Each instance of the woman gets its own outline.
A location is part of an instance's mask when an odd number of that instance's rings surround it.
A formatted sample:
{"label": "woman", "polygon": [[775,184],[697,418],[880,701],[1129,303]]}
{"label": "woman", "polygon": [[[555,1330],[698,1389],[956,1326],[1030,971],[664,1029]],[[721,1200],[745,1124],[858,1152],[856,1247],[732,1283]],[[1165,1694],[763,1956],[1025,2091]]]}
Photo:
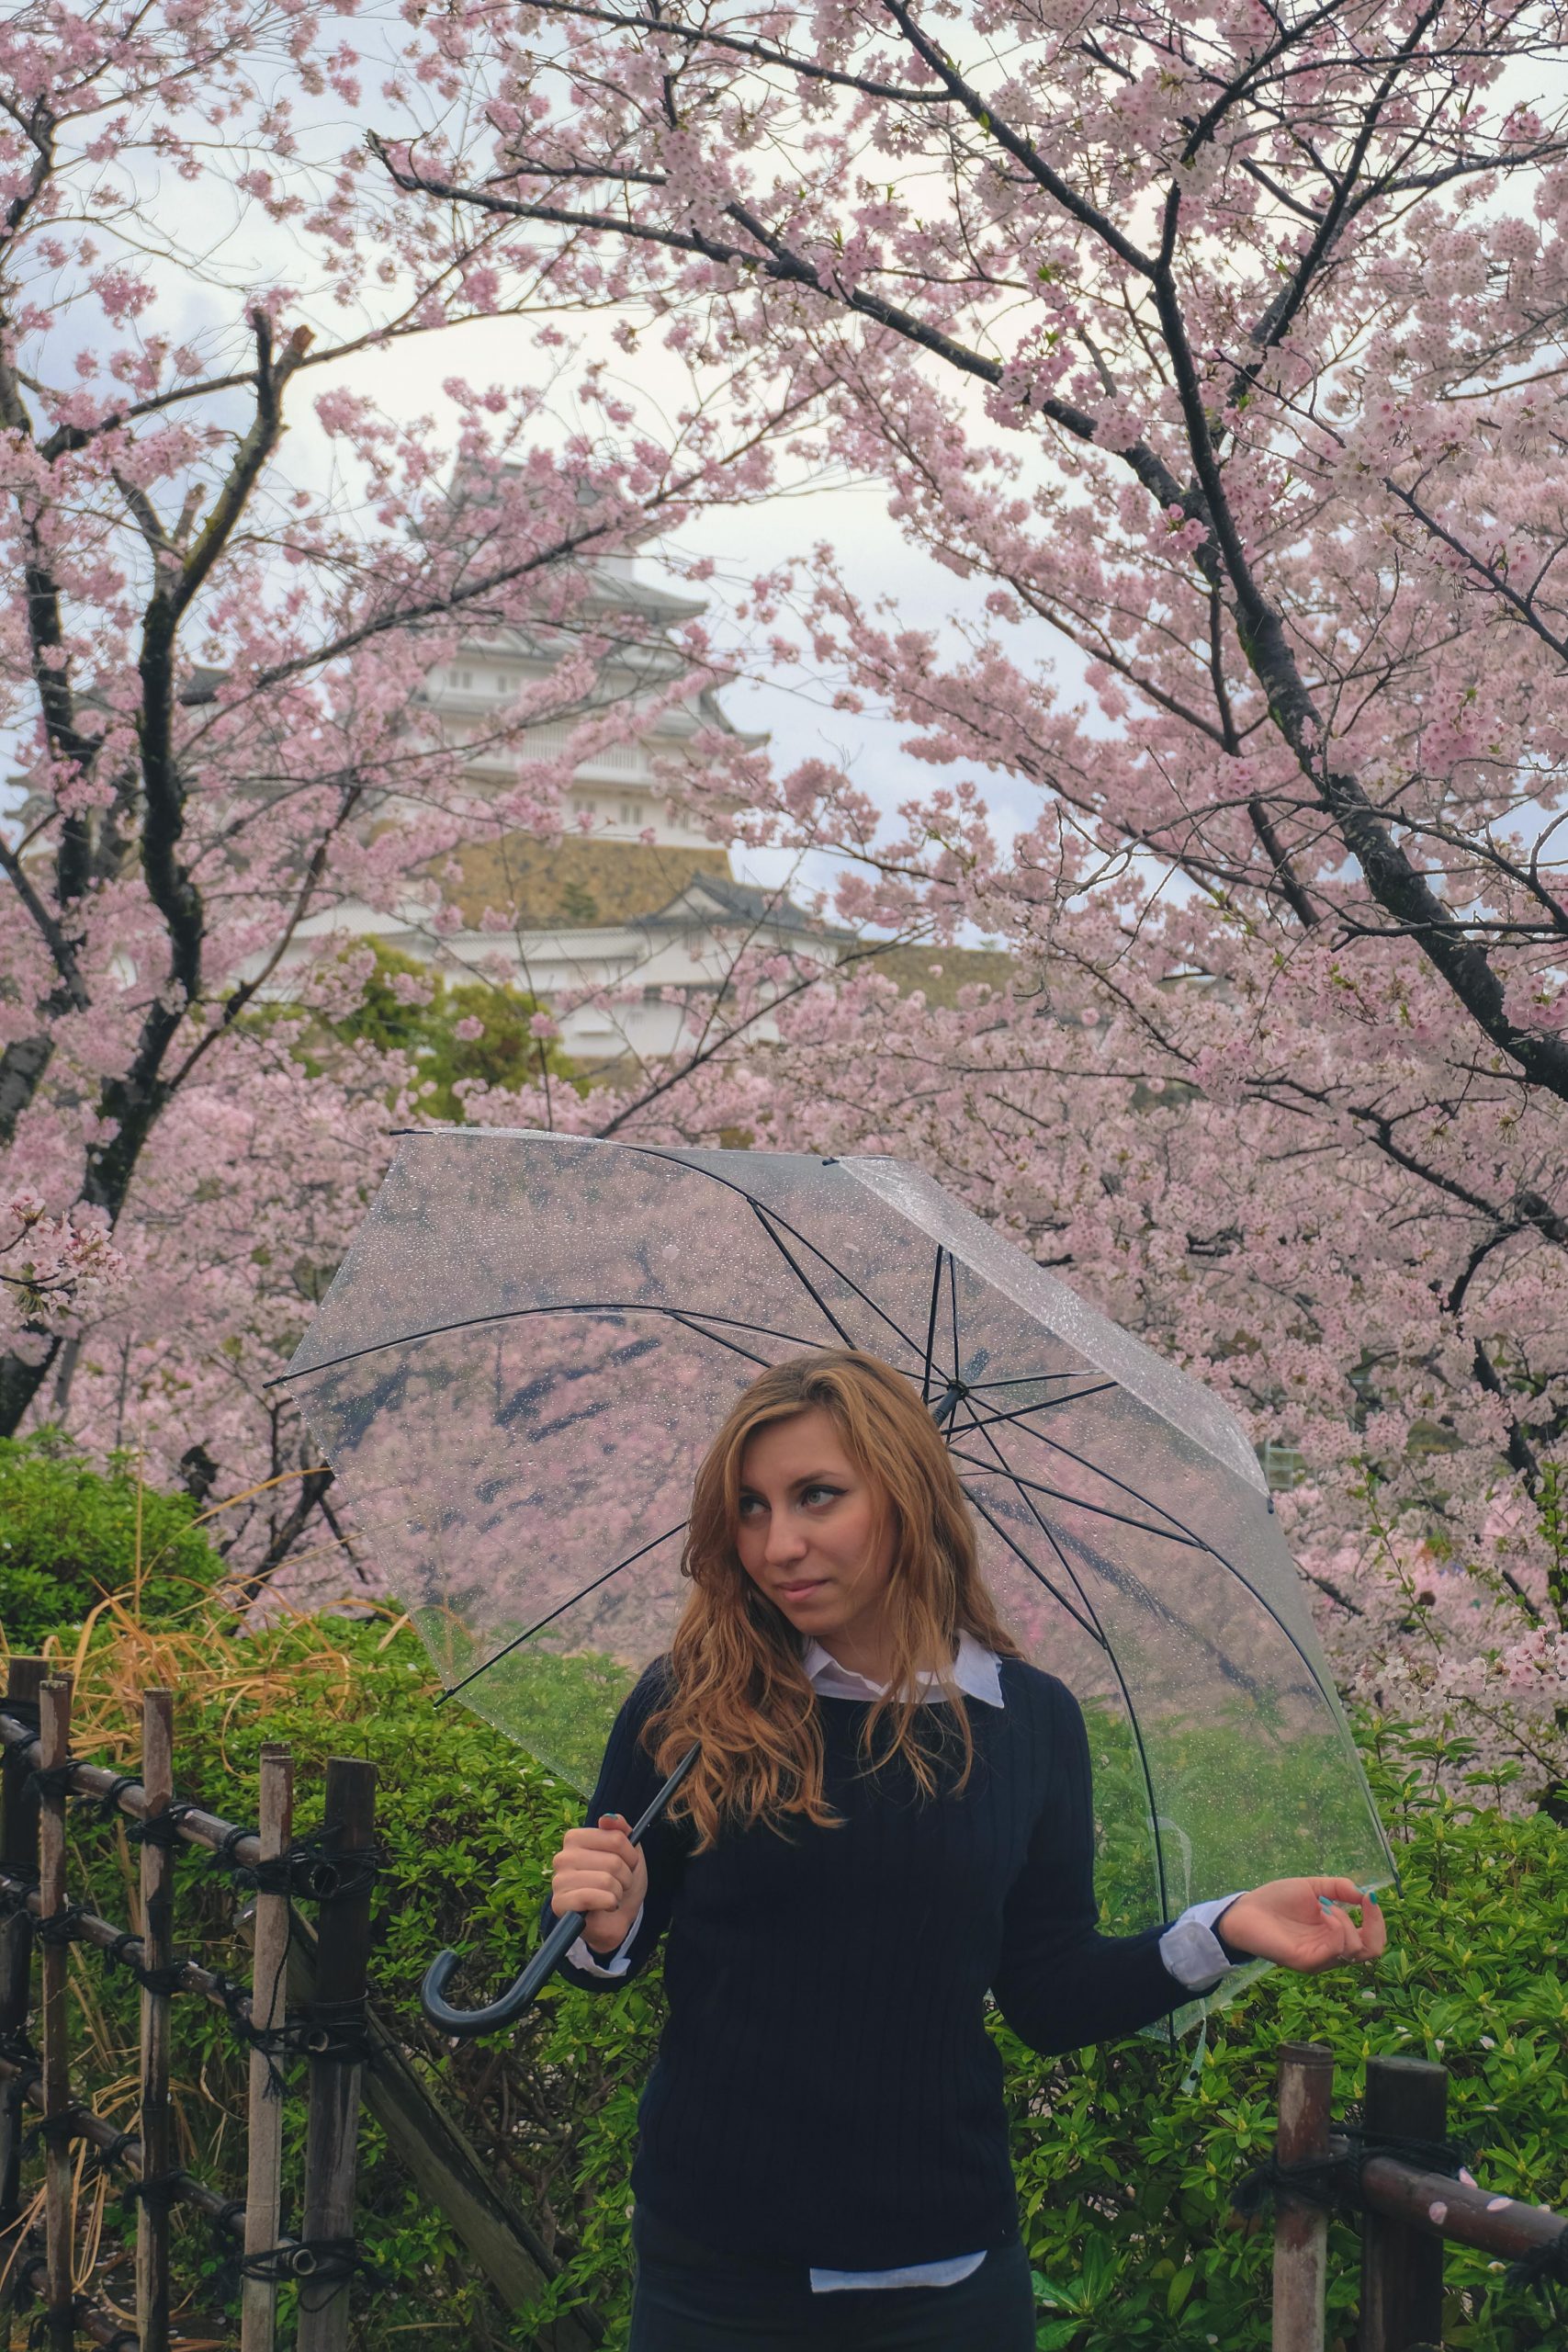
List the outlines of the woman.
{"label": "woman", "polygon": [[[1250,1954],[1309,1972],[1384,1950],[1381,1912],[1348,1880],[1279,1880],[1133,1937],[1100,1936],[1093,1884],[1089,1758],[1083,1715],[1062,1683],[1027,1663],[1000,1623],[978,1570],[973,1529],[944,1442],[910,1385],[874,1357],[832,1350],[766,1371],[739,1397],[697,1473],[683,1566],[694,1586],[668,1654],[644,1674],[617,1717],[586,1826],[568,1832],[554,1864],[548,1916],[586,1915],[564,1973],[602,1990],[638,1972],[665,1933],[669,2018],[642,2104],[632,2182],[637,2275],[629,2352],[1031,2352],[1035,2319],[1008,2149],[1000,2057],[982,2021],[987,1987],[1010,2028],[1039,2052],[1061,2052],[1156,2022]],[[626,1828],[694,1740],[702,1755],[669,1812],[634,1849]]]}

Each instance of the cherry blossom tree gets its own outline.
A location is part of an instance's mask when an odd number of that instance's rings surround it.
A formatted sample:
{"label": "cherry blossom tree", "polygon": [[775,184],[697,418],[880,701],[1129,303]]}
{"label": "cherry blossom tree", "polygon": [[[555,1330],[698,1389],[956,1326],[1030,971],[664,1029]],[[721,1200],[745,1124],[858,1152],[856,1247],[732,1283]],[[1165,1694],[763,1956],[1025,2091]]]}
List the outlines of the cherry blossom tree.
{"label": "cherry blossom tree", "polygon": [[[441,21],[483,104],[386,122],[375,146],[391,186],[526,233],[535,258],[592,239],[639,316],[624,333],[733,360],[747,385],[814,390],[824,447],[885,488],[910,539],[967,583],[971,618],[933,633],[866,603],[829,548],[757,584],[807,662],[893,713],[946,782],[845,880],[843,911],[954,939],[972,922],[1016,949],[1016,985],[946,1009],[900,1001],[872,976],[803,1007],[768,1076],[728,1070],[707,1114],[770,1139],[910,1151],[1145,1333],[1212,1376],[1306,1474],[1281,1499],[1348,1680],[1377,1702],[1463,1726],[1492,1767],[1519,1763],[1537,1790],[1568,1773],[1568,1556],[1564,1556],[1563,1105],[1568,1091],[1562,757],[1568,750],[1561,329],[1568,150],[1538,98],[1562,31],[1553,8],[1483,1],[1237,6],[939,5],[840,0],[800,13],[741,3],[676,14],[627,0],[478,1]],[[993,846],[971,790],[987,770],[1038,787],[1040,820]]]}
{"label": "cherry blossom tree", "polygon": [[[332,1510],[297,1428],[265,1391],[379,1174],[388,1126],[419,1114],[423,1080],[411,1057],[343,1033],[373,975],[375,959],[321,919],[422,899],[434,956],[456,920],[441,879],[455,849],[506,832],[554,838],[573,765],[716,678],[713,650],[694,622],[635,704],[604,689],[610,654],[625,668],[649,625],[615,598],[600,558],[634,549],[717,501],[753,498],[767,485],[773,414],[730,399],[717,422],[700,387],[659,434],[563,337],[553,257],[533,262],[513,232],[390,196],[352,119],[361,103],[353,21],[276,1],[142,8],[128,17],[33,0],[0,26],[0,540],[4,546],[4,726],[17,774],[0,854],[6,883],[0,1001],[0,1431],[62,1417],[94,1445],[140,1444],[153,1474],[265,1490],[251,1545],[268,1563]],[[438,723],[423,682],[472,632],[503,628],[548,651],[550,669],[463,737]],[[429,417],[385,414],[365,389],[437,335],[455,338],[441,431]],[[497,388],[458,373],[463,330],[511,320],[522,382]],[[474,782],[475,752],[516,754],[509,786]],[[529,757],[528,729],[565,717],[565,750]]]}

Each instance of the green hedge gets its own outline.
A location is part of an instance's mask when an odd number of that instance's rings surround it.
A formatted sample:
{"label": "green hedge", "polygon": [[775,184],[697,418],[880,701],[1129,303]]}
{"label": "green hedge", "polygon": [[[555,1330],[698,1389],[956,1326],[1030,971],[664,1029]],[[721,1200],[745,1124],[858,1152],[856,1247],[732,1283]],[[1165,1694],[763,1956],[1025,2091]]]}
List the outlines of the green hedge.
{"label": "green hedge", "polygon": [[64,1437],[44,1430],[19,1440],[0,1439],[0,1633],[12,1651],[35,1651],[47,1635],[79,1627],[93,1606],[111,1594],[134,1598],[139,1613],[149,1623],[189,1611],[223,1573],[223,1562],[194,1522],[199,1507],[186,1497],[167,1495],[141,1486],[126,1465],[101,1475]]}
{"label": "green hedge", "polygon": [[[1144,2039],[1054,2062],[1035,2058],[993,2022],[1008,2064],[1008,2098],[1028,2245],[1039,2285],[1042,2352],[1113,2352],[1152,2345],[1252,2352],[1266,2340],[1269,2234],[1227,2219],[1229,2187],[1269,2145],[1275,2050],[1283,2039],[1323,2039],[1337,2051],[1337,2105],[1358,2094],[1368,2053],[1403,2052],[1444,2059],[1453,2072],[1453,2128],[1473,2139],[1483,2184],[1568,2211],[1568,2102],[1561,2096],[1568,2020],[1568,1832],[1543,1816],[1517,1820],[1434,1797],[1421,1748],[1386,1727],[1369,1760],[1400,1845],[1404,1892],[1388,1899],[1392,1950],[1372,1977],[1351,1970],[1311,1980],[1274,1971],[1214,2022],[1196,2081],[1184,2083],[1192,2044],[1176,2061]],[[513,2040],[446,2052],[418,2020],[416,1986],[433,1951],[449,1941],[473,1949],[458,1997],[473,2000],[512,1976],[526,1944],[562,1828],[581,1816],[580,1797],[457,1707],[433,1713],[431,1677],[412,1636],[334,1622],[231,1643],[209,1693],[183,1698],[177,1734],[180,1786],[223,1810],[247,1809],[262,1740],[288,1737],[297,1754],[301,1828],[314,1818],[327,1754],[360,1752],[380,1767],[379,1816],[391,1863],[376,1911],[376,1989],[495,2171],[568,2265],[536,2317],[581,2298],[611,2320],[610,2352],[623,2342],[630,2272],[628,2171],[638,2095],[663,2014],[658,1975],[602,1998],[558,1984]],[[360,2226],[369,2255],[399,2282],[382,2294],[355,2290],[358,2352],[393,2352],[415,2327],[436,2346],[524,2346],[531,2332],[489,2302],[450,2232],[367,2132]],[[220,2016],[186,1998],[175,2005],[185,2160],[238,2194],[244,2072]],[[1563,2339],[1546,2289],[1513,2295],[1483,2258],[1452,2251],[1446,2344],[1471,2352],[1537,2352]],[[181,1870],[181,1942],[225,1958],[226,1899],[210,1875]],[[179,2225],[189,2325],[204,2312],[220,2334],[223,2278],[208,2239],[188,2219]],[[130,1991],[74,1955],[78,1982],[103,2018],[106,2080],[135,2031]],[[1355,2234],[1337,2221],[1331,2230],[1331,2341],[1348,2346],[1358,2282]],[[81,1870],[121,1917],[126,1900],[112,1836],[91,1826],[79,1832]],[[237,1646],[251,1695],[235,1683]]]}

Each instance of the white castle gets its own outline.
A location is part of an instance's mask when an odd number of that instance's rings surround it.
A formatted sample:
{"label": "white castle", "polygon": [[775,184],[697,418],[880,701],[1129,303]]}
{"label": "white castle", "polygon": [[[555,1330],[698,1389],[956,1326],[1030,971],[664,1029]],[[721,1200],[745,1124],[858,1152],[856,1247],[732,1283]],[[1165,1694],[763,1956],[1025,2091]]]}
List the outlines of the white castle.
{"label": "white castle", "polygon": [[[705,603],[641,579],[635,556],[596,557],[591,594],[596,627],[623,627],[623,639],[602,669],[594,710],[624,709],[634,716],[623,737],[575,769],[563,809],[563,837],[557,844],[503,831],[455,852],[460,880],[443,872],[441,888],[464,927],[434,933],[420,876],[412,876],[407,903],[389,911],[351,900],[306,920],[274,988],[287,989],[286,969],[331,937],[363,938],[441,969],[449,978],[503,961],[512,982],[559,1014],[562,1048],[573,1062],[590,1066],[675,1053],[687,1021],[686,1000],[712,1001],[743,948],[833,962],[852,934],[813,920],[786,895],[738,881],[726,849],[714,845],[697,820],[670,809],[667,786],[655,779],[654,763],[677,760],[697,733],[716,729],[748,745],[767,740],[737,731],[711,688],[656,708],[639,729],[634,712],[680,676],[683,658],[666,632],[703,612]],[[501,746],[494,741],[497,716],[529,685],[548,677],[560,657],[542,634],[479,623],[448,662],[426,677],[422,701],[447,741],[472,744],[464,776],[482,792],[513,783],[519,759],[558,757],[575,723],[565,715]],[[614,990],[614,1001],[570,1003],[585,990]]]}

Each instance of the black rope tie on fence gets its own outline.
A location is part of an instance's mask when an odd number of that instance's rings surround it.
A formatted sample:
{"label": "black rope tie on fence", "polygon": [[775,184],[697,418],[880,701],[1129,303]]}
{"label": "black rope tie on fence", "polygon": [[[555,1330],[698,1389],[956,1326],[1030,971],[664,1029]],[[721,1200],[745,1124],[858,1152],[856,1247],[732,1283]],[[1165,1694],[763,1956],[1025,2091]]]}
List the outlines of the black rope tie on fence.
{"label": "black rope tie on fence", "polygon": [[107,1789],[90,1800],[95,1805],[101,1819],[114,1820],[121,1811],[120,1799],[124,1792],[141,1785],[140,1776],[133,1774],[115,1775]]}
{"label": "black rope tie on fence", "polygon": [[231,1872],[242,1867],[238,1861],[238,1849],[241,1844],[260,1834],[241,1825],[229,1827],[218,1841],[208,1859],[214,1868]]}
{"label": "black rope tie on fence", "polygon": [[37,2071],[39,2063],[39,2054],[23,2024],[0,2030],[0,2058],[27,2074]]}
{"label": "black rope tie on fence", "polygon": [[378,2287],[389,2284],[388,2276],[367,2261],[353,2237],[342,2236],[301,2241],[258,2251],[243,2257],[238,2265],[241,2278],[272,2283],[297,2281],[326,2286],[346,2283],[357,2276]]}
{"label": "black rope tie on fence", "polygon": [[209,2225],[225,2256],[231,2256],[234,2250],[234,2233],[237,2226],[243,2225],[247,2209],[243,2198],[225,2201],[217,2212],[208,2215]]}
{"label": "black rope tie on fence", "polygon": [[34,1931],[39,1943],[54,1948],[65,1947],[83,1939],[85,1914],[79,1905],[67,1902],[55,1911],[34,1917]]}
{"label": "black rope tie on fence", "polygon": [[39,2117],[22,2139],[18,2152],[24,2158],[30,2158],[40,2145],[47,2146],[56,2142],[65,2144],[81,2136],[82,2109],[73,2104],[55,2113]]}
{"label": "black rope tie on fence", "polygon": [[277,2055],[290,2048],[288,2025],[262,2029],[254,2024],[252,2014],[253,1997],[245,1986],[220,1971],[210,1971],[214,1989],[237,2035],[266,2059],[268,2096],[282,2097],[287,2086],[276,2063]]}
{"label": "black rope tie on fence", "polygon": [[118,1966],[125,1970],[148,1992],[157,1995],[168,1995],[185,1987],[185,1963],[178,1960],[151,1967],[131,1956],[133,1949],[139,1955],[143,1948],[143,1938],[130,1931],[117,1933],[110,1944],[101,1947],[100,1955],[106,1966]]}
{"label": "black rope tie on fence", "polygon": [[285,2045],[311,2057],[348,2064],[370,2064],[375,2054],[369,2036],[367,2002],[361,1997],[339,2001],[316,2000],[301,2005],[281,2030],[286,2038]]}
{"label": "black rope tie on fence", "polygon": [[220,1970],[209,1968],[208,1972],[212,1980],[212,1986],[237,2033],[244,2040],[253,2041],[258,2030],[253,2027],[250,2015],[251,1995],[247,1987]]}
{"label": "black rope tie on fence", "polygon": [[1282,2165],[1275,2156],[1252,2168],[1235,2185],[1230,2200],[1234,2211],[1245,2219],[1258,2213],[1270,2199],[1288,2195],[1331,2211],[1351,2213],[1362,2211],[1361,2175],[1364,2165],[1374,2157],[1389,2157],[1414,2169],[1458,2178],[1470,2163],[1474,2149],[1468,2142],[1382,2136],[1352,2120],[1335,2127],[1334,2138],[1340,2143],[1328,2155]]}
{"label": "black rope tie on fence", "polygon": [[38,1892],[38,1882],[36,1878],[25,1880],[13,1879],[10,1883],[0,1889],[0,1923],[21,1917],[32,1917],[28,1905],[29,1896]]}
{"label": "black rope tie on fence", "polygon": [[285,2087],[275,2061],[282,2055],[304,2056],[367,2065],[374,2062],[374,2044],[369,2033],[367,2002],[363,1999],[332,2002],[316,2001],[300,2005],[284,2022],[269,2027],[257,2027],[251,2013],[252,1996],[244,1985],[219,1972],[211,1972],[213,1986],[237,2034],[269,2061],[269,2087],[280,2091]]}
{"label": "black rope tie on fence", "polygon": [[77,1767],[74,1759],[69,1758],[53,1767],[38,1766],[29,1770],[24,1785],[27,1792],[41,1798],[65,1799],[72,1793]]}
{"label": "black rope tie on fence", "polygon": [[89,2296],[79,2291],[60,2306],[41,2306],[29,2324],[27,2340],[29,2347],[43,2346],[60,2340],[61,2335],[70,2330],[69,2340],[73,2341],[83,2319],[91,2307]]}
{"label": "black rope tie on fence", "polygon": [[236,1890],[288,1896],[292,1899],[327,1902],[372,1892],[386,1860],[385,1849],[375,1841],[344,1854],[337,1850],[338,1832],[321,1830],[296,1838],[282,1855],[246,1865],[234,1860],[239,1843],[256,1835],[254,1830],[235,1827],[220,1840],[212,1856],[214,1867],[227,1871]]}
{"label": "black rope tie on fence", "polygon": [[1506,2289],[1517,2290],[1550,2283],[1568,2286],[1568,2226],[1555,2237],[1533,2248],[1511,2265],[1503,2282]]}
{"label": "black rope tie on fence", "polygon": [[118,2131],[104,2143],[94,2143],[94,2153],[97,2158],[100,2172],[109,2167],[129,2164],[129,2151],[138,2143],[138,2136],[134,2132]]}
{"label": "black rope tie on fence", "polygon": [[182,1825],[191,1815],[203,1809],[194,1800],[175,1798],[158,1812],[130,1825],[127,1834],[131,1842],[170,1850],[181,1849],[186,1842],[180,1834]]}
{"label": "black rope tie on fence", "polygon": [[119,2202],[129,2208],[144,2203],[155,2211],[167,2209],[189,2187],[189,2177],[183,2169],[175,2168],[162,2173],[140,2177],[126,2185],[118,2193]]}

